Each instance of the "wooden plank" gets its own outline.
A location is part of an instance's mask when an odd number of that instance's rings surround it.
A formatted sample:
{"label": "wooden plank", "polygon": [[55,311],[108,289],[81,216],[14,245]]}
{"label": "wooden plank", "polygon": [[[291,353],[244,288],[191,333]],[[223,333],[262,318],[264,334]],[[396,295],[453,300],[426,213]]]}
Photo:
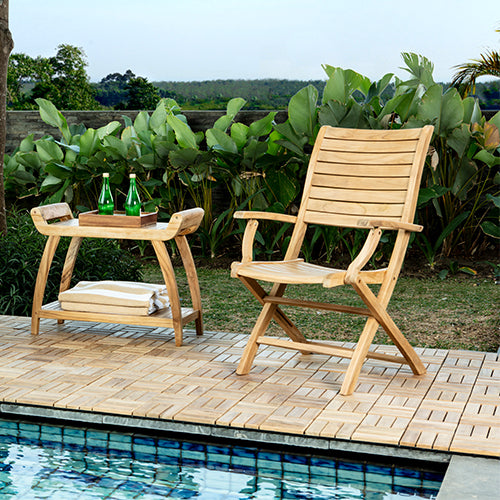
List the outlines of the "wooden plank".
{"label": "wooden plank", "polygon": [[356,152],[362,150],[381,153],[400,152],[414,152],[416,149],[416,142],[414,139],[406,140],[391,140],[387,141],[377,140],[361,140],[343,139],[335,137],[331,139],[327,133],[322,144],[322,149],[334,151],[345,151]]}
{"label": "wooden plank", "polygon": [[390,217],[396,218],[402,216],[404,205],[401,203],[387,204],[389,203],[369,203],[332,201],[310,198],[307,203],[307,211],[328,213],[333,219],[336,214],[343,215],[363,217],[381,217],[379,218]]}
{"label": "wooden plank", "polygon": [[378,177],[374,176],[358,177],[350,175],[329,175],[328,171],[325,174],[319,171],[314,173],[312,180],[314,186],[322,186],[341,189],[364,190],[380,190],[384,191],[391,190],[403,190],[407,188],[408,182],[408,177]]}
{"label": "wooden plank", "polygon": [[325,200],[345,201],[356,202],[383,203],[393,204],[394,203],[404,203],[406,198],[406,191],[399,191],[391,190],[387,191],[377,190],[359,190],[341,189],[329,188],[322,186],[316,186],[312,185],[310,193],[311,198]]}

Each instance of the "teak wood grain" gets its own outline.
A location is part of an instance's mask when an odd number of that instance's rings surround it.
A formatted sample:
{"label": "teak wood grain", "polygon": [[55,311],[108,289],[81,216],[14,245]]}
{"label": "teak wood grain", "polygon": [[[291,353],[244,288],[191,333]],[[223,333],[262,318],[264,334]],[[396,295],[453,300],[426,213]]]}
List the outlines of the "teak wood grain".
{"label": "teak wood grain", "polygon": [[[240,280],[263,306],[238,365],[237,374],[248,376],[260,344],[312,353],[342,355],[350,359],[341,390],[342,395],[352,395],[377,329],[380,325],[400,351],[401,356],[385,355],[383,361],[408,364],[415,375],[425,374],[424,364],[386,311],[403,262],[411,231],[420,231],[422,227],[413,224],[420,181],[430,141],[434,130],[431,125],[418,129],[396,130],[364,130],[342,129],[325,126],[320,129],[311,155],[299,210],[293,220],[284,219],[282,215],[275,214],[275,220],[295,224],[284,260],[264,262],[252,261],[253,245],[260,218],[273,221],[272,214],[259,212],[236,213],[235,217],[244,218],[248,221],[242,244],[242,260],[231,265],[231,275]],[[290,300],[284,296],[288,284],[317,284],[327,288],[345,285],[352,286],[367,307],[363,311],[368,317],[356,346],[348,350],[334,350],[317,342],[310,342],[284,314],[281,305],[324,309],[359,314],[358,310],[318,302],[314,305],[307,301]],[[333,269],[305,262],[299,256],[309,223],[356,229],[368,229],[365,244],[346,270]],[[397,233],[388,267],[367,272],[364,268],[376,252],[383,230],[393,230]],[[269,339],[263,335],[272,319],[276,319],[291,341]],[[269,283],[270,291],[266,293],[257,280]],[[381,284],[377,296],[370,288],[371,284]]]}
{"label": "teak wood grain", "polygon": [[[30,213],[39,233],[49,236],[41,259],[34,292],[32,311],[32,334],[38,334],[40,318],[49,318],[56,319],[60,325],[64,320],[91,321],[140,325],[152,325],[160,327],[172,327],[175,332],[175,345],[181,347],[183,339],[183,326],[189,322],[195,321],[197,335],[203,334],[201,302],[198,280],[193,258],[185,236],[197,230],[204,214],[203,209],[197,208],[186,210],[173,214],[169,223],[157,223],[140,227],[113,227],[81,226],[78,219],[74,218],[69,207],[65,202],[33,208]],[[72,238],[67,252],[60,283],[60,293],[69,288],[75,264],[82,239],[87,237],[150,240],[155,251],[165,283],[170,303],[169,308],[157,312],[148,316],[120,315],[92,312],[78,312],[62,310],[58,302],[43,305],[48,274],[60,237],[68,236]],[[166,249],[165,241],[175,239],[185,268],[192,301],[192,308],[181,308],[176,279],[170,257]]]}
{"label": "teak wood grain", "polygon": [[11,403],[19,417],[24,406],[29,415],[36,415],[37,407],[115,415],[143,417],[151,420],[210,425],[238,430],[273,431],[288,435],[324,439],[335,445],[336,440],[359,442],[500,458],[500,358],[497,353],[416,348],[417,352],[428,372],[416,377],[406,365],[388,365],[384,358],[398,353],[397,347],[388,345],[371,345],[368,360],[363,364],[353,395],[343,396],[340,392],[346,361],[338,355],[350,347],[350,343],[326,342],[335,354],[301,354],[279,346],[284,339],[273,338],[274,345],[261,344],[250,375],[243,377],[235,375],[235,366],[244,349],[248,335],[233,333],[207,332],[201,337],[188,329],[183,347],[177,349],[172,341],[175,337],[174,329],[151,326],[86,322],[66,320],[63,326],[44,318],[40,327],[43,335],[31,336],[29,317],[0,316],[0,398],[5,412]]}

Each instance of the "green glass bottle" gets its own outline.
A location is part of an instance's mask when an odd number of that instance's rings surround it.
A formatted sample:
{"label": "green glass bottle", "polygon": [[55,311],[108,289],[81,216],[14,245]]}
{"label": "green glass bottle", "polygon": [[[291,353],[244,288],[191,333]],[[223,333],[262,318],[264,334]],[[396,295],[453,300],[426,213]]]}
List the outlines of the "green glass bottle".
{"label": "green glass bottle", "polygon": [[125,212],[127,216],[140,216],[141,212],[141,204],[136,184],[136,174],[130,174],[130,185],[128,193],[126,198],[125,205]]}
{"label": "green glass bottle", "polygon": [[114,203],[110,187],[109,180],[109,173],[103,173],[103,182],[101,192],[98,201],[98,214],[105,215],[112,215],[114,211]]}

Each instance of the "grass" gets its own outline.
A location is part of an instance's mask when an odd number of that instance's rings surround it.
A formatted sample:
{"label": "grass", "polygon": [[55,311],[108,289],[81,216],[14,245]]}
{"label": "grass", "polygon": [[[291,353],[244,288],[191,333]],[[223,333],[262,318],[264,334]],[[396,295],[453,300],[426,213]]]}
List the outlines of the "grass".
{"label": "grass", "polygon": [[[395,322],[412,345],[423,347],[488,351],[497,351],[500,345],[500,324],[498,312],[500,288],[491,277],[479,276],[466,277],[459,275],[442,280],[437,277],[416,277],[403,275],[399,279],[388,309]],[[212,269],[202,267],[198,269],[205,327],[207,331],[250,333],[261,307],[240,281],[230,277],[229,269]],[[357,341],[365,319],[356,316],[308,309],[286,308],[283,309],[309,339],[327,339],[343,341]],[[362,305],[351,287],[342,287],[326,290],[319,286],[289,286],[287,296],[357,305]],[[189,293],[184,271],[176,268],[180,295],[184,303],[189,304]],[[162,277],[158,266],[151,263],[144,270],[145,280],[162,283]],[[380,344],[391,343],[384,331],[380,327],[374,342]],[[281,329],[273,321],[267,332],[275,336],[282,335]]]}

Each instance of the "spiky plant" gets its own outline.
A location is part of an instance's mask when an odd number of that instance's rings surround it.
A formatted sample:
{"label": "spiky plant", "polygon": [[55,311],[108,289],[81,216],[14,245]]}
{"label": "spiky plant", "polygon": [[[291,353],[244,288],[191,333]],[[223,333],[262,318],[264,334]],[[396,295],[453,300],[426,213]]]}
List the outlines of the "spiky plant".
{"label": "spiky plant", "polygon": [[[498,51],[492,50],[480,55],[479,59],[474,59],[470,62],[462,65],[458,65],[453,67],[459,71],[453,76],[452,85],[458,89],[463,96],[475,91],[475,84],[477,79],[481,76],[493,76],[500,77],[500,55]],[[500,32],[498,28],[495,32]]]}

